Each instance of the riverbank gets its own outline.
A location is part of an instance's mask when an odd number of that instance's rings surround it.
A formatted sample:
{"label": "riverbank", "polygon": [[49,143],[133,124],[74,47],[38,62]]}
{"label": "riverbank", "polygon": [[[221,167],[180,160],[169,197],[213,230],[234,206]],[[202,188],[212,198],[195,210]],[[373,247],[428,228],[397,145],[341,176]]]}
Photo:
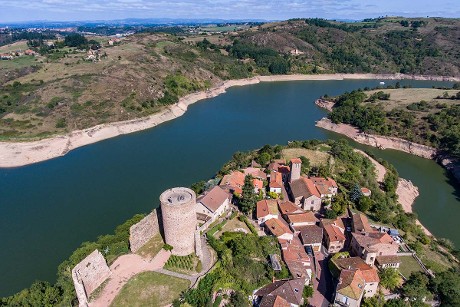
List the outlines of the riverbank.
{"label": "riverbank", "polygon": [[23,166],[43,161],[62,156],[74,149],[101,141],[110,138],[151,128],[165,122],[181,116],[187,111],[189,105],[201,100],[215,97],[226,92],[226,89],[235,86],[241,86],[255,84],[262,82],[303,81],[314,80],[379,79],[393,80],[398,79],[426,80],[441,81],[460,81],[460,78],[437,76],[416,76],[400,74],[390,74],[386,75],[378,74],[323,74],[321,75],[288,75],[260,76],[247,79],[233,80],[226,81],[212,89],[206,91],[190,94],[181,98],[178,103],[168,107],[162,111],[147,117],[131,120],[98,125],[90,128],[74,131],[62,136],[57,136],[41,140],[29,142],[0,142],[0,167],[6,168]]}
{"label": "riverbank", "polygon": [[[405,213],[413,213],[412,207],[416,199],[419,195],[419,191],[418,187],[414,185],[411,181],[403,178],[399,178],[396,193],[398,196],[398,203],[400,203]],[[376,176],[377,182],[382,183],[384,179],[385,175],[387,171],[385,167],[362,150],[355,149],[355,151],[366,157],[371,161],[374,166],[376,170]],[[420,226],[426,235],[433,236],[431,232],[427,228],[421,224],[421,223],[417,218],[416,224]]]}

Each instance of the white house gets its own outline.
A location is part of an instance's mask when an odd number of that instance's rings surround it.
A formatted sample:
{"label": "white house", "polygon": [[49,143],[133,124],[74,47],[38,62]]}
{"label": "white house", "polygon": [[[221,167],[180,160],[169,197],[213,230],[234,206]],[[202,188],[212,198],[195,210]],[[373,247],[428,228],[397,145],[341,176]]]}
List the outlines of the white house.
{"label": "white house", "polygon": [[231,199],[231,195],[218,186],[216,186],[209,191],[208,191],[197,199],[196,210],[197,213],[205,214],[211,217],[212,220],[214,220],[228,210],[230,203]]}

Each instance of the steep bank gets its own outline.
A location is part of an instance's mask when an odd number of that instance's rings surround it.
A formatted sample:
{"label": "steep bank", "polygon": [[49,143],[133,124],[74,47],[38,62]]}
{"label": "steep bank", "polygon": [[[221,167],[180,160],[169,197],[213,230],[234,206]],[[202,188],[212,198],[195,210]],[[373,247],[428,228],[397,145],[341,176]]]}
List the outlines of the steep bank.
{"label": "steep bank", "polygon": [[0,167],[16,167],[26,165],[43,161],[64,155],[71,150],[80,147],[120,135],[139,131],[154,127],[162,123],[178,117],[184,114],[187,110],[188,106],[200,100],[214,97],[225,92],[227,88],[234,86],[239,86],[264,82],[287,81],[314,80],[371,79],[404,79],[425,80],[448,81],[460,80],[458,78],[435,76],[415,76],[399,74],[391,75],[363,74],[326,74],[324,75],[288,75],[262,76],[246,79],[235,80],[227,81],[216,87],[208,91],[191,94],[180,99],[179,102],[165,109],[159,113],[143,118],[132,120],[99,125],[87,129],[74,131],[62,136],[58,136],[33,142],[0,142]]}
{"label": "steep bank", "polygon": [[415,143],[402,139],[394,137],[390,137],[368,134],[360,131],[356,128],[350,125],[340,123],[336,124],[326,118],[322,118],[321,120],[317,121],[316,126],[324,129],[345,135],[350,138],[359,143],[379,148],[380,149],[392,149],[401,151],[429,159],[435,158],[437,152],[435,148]]}

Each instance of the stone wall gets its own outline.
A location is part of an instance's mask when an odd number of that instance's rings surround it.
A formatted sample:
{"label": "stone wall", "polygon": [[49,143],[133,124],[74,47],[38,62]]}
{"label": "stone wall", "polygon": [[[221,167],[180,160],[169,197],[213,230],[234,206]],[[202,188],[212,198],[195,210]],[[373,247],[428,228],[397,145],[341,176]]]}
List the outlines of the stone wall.
{"label": "stone wall", "polygon": [[130,247],[131,252],[135,253],[146,243],[153,237],[160,232],[159,227],[158,219],[156,210],[155,210],[145,217],[139,222],[135,224],[130,227],[130,235],[129,239]]}
{"label": "stone wall", "polygon": [[72,269],[72,277],[79,302],[79,306],[83,307],[88,305],[88,299],[92,292],[98,288],[111,274],[111,272],[102,254],[96,249]]}
{"label": "stone wall", "polygon": [[195,253],[202,262],[203,262],[203,254],[202,247],[201,234],[200,230],[196,230],[198,231],[195,231]]}

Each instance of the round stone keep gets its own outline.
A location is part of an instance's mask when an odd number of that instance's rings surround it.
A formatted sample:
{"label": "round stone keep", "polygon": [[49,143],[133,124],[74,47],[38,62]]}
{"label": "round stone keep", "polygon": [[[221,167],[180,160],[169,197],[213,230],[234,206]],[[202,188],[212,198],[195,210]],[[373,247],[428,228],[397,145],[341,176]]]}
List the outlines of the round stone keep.
{"label": "round stone keep", "polygon": [[177,187],[165,191],[160,195],[160,199],[163,223],[163,227],[166,243],[173,247],[172,254],[180,256],[185,256],[194,253],[195,249],[195,245],[194,234],[197,226],[196,209],[196,194],[190,189],[181,187]]}

